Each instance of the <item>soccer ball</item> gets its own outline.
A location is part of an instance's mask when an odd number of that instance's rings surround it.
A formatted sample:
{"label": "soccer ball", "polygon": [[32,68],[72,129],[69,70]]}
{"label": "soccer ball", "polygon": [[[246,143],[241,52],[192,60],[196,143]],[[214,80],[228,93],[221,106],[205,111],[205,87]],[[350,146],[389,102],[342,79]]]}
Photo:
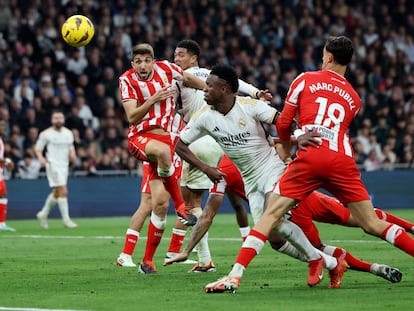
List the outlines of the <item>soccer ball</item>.
{"label": "soccer ball", "polygon": [[88,17],[81,15],[73,15],[66,20],[62,26],[61,31],[62,36],[65,42],[71,46],[75,47],[79,47],[87,45],[93,37],[95,32],[93,23],[91,21]]}

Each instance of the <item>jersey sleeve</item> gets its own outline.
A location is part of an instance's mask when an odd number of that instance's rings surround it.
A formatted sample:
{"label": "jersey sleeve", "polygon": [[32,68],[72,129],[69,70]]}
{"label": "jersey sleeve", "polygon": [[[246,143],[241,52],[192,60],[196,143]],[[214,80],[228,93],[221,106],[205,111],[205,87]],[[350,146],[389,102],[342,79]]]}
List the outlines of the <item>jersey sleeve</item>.
{"label": "jersey sleeve", "polygon": [[184,127],[180,133],[180,138],[185,144],[189,144],[193,142],[199,138],[207,134],[203,125],[203,118],[197,117],[199,118],[192,118],[188,124]]}
{"label": "jersey sleeve", "polygon": [[278,112],[275,108],[260,100],[256,100],[257,104],[255,105],[256,113],[256,118],[261,121],[265,123],[271,124],[275,124],[277,118]]}
{"label": "jersey sleeve", "polygon": [[127,75],[124,75],[119,78],[119,82],[120,100],[123,101],[134,100],[138,100],[138,95],[136,91],[132,86],[130,81],[129,80]]}
{"label": "jersey sleeve", "polygon": [[277,130],[279,138],[283,141],[290,141],[291,133],[290,129],[293,121],[296,116],[298,108],[298,101],[299,97],[305,86],[304,74],[302,73],[293,81],[288,91],[284,107],[280,115],[277,120],[276,125]]}
{"label": "jersey sleeve", "polygon": [[47,141],[46,137],[45,132],[41,132],[39,135],[38,139],[35,145],[35,150],[38,151],[42,152],[44,149],[47,143]]}
{"label": "jersey sleeve", "polygon": [[238,90],[240,93],[248,95],[252,97],[252,98],[256,98],[256,93],[260,90],[258,89],[252,85],[244,81],[239,79],[238,82],[239,82],[239,86]]}

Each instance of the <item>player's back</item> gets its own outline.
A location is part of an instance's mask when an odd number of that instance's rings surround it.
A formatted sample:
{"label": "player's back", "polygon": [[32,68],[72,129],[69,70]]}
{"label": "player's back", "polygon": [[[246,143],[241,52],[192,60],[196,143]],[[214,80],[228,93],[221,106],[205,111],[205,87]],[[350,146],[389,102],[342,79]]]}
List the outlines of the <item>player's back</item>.
{"label": "player's back", "polygon": [[[184,86],[181,82],[179,88],[181,102],[181,106],[178,111],[183,117],[183,120],[187,123],[191,119],[192,115],[204,105],[206,104],[204,100],[204,91]],[[206,80],[210,72],[208,69],[195,66],[189,68],[184,71],[189,73],[204,81]]]}
{"label": "player's back", "polygon": [[323,146],[327,147],[331,150],[343,153],[352,156],[352,150],[347,133],[350,124],[360,109],[361,105],[361,101],[359,96],[347,80],[342,76],[332,71],[323,70],[315,72],[308,72],[301,75],[293,82],[287,98],[288,102],[294,105],[298,105],[298,123],[302,128],[317,131],[321,134],[322,142]]}

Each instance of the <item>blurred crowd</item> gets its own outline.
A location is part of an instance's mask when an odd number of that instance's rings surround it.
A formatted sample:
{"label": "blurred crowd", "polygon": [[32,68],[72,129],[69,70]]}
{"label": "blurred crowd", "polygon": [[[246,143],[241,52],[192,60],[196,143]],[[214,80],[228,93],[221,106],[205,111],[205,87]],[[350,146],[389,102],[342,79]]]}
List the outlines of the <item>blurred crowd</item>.
{"label": "blurred crowd", "polygon": [[[168,1],[144,0],[83,1],[71,0],[0,0],[0,117],[8,121],[5,135],[6,155],[17,163],[15,173],[22,178],[37,178],[40,169],[33,150],[39,132],[50,125],[50,112],[55,108],[61,108],[66,116],[66,125],[73,130],[78,157],[74,169],[92,175],[102,171],[123,170],[136,173],[139,164],[127,151],[126,132],[128,125],[118,98],[118,76],[130,67],[130,54],[133,44],[148,42],[154,46],[156,58],[172,60],[175,44],[185,38],[194,39],[201,45],[200,67],[210,67],[217,63],[228,63],[234,66],[241,78],[263,89],[269,89],[274,97],[272,105],[281,109],[290,82],[301,72],[320,68],[322,49],[327,36],[344,34],[352,38],[355,45],[355,54],[347,76],[362,97],[364,105],[362,113],[352,125],[351,134],[357,162],[366,171],[413,167],[414,102],[414,7],[409,0],[334,0],[217,0],[172,0]],[[88,15],[95,25],[95,36],[89,45],[83,48],[72,48],[61,40],[60,28],[66,18],[75,14]]]}

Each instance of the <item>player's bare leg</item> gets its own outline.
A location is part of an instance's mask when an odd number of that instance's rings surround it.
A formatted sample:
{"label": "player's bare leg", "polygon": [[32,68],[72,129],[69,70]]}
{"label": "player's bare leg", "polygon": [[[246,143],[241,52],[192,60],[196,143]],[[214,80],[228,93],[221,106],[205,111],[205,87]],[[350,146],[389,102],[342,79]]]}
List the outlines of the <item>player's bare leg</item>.
{"label": "player's bare leg", "polygon": [[142,192],[141,195],[141,200],[139,206],[131,218],[129,226],[126,233],[124,245],[123,250],[117,259],[116,264],[123,267],[136,267],[136,264],[132,261],[132,256],[139,239],[140,232],[144,224],[146,219],[151,212],[152,208],[152,203],[151,194]]}

